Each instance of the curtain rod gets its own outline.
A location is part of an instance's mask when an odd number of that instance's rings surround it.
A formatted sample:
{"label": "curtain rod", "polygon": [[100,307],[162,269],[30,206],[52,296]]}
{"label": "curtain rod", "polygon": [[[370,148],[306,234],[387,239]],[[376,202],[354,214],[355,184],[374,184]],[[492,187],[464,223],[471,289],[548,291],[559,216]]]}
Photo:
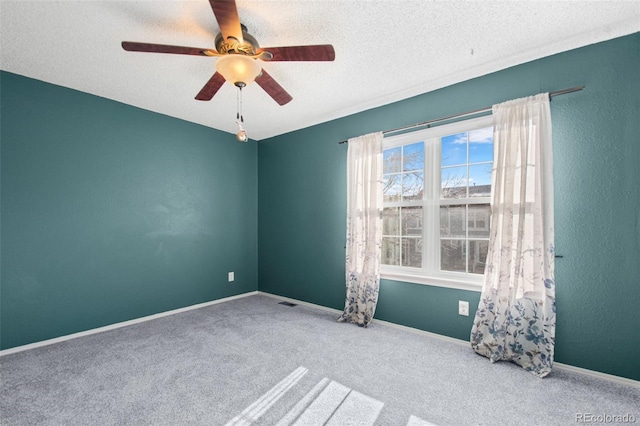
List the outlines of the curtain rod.
{"label": "curtain rod", "polygon": [[[425,126],[429,127],[433,124],[454,119],[483,113],[492,111],[492,107],[485,107],[479,109],[449,116],[439,118],[418,123],[393,129],[383,131],[382,133],[385,134],[393,133],[401,131]],[[549,97],[550,99],[556,96],[583,90],[586,86],[582,85],[549,93]],[[343,141],[337,143],[342,144],[348,143],[348,139]]]}

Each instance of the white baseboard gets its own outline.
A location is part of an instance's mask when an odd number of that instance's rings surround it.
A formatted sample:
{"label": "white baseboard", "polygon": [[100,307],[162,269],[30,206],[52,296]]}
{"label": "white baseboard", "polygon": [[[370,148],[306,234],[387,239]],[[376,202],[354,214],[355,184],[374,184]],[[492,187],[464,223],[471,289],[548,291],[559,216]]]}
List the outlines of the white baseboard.
{"label": "white baseboard", "polygon": [[[234,300],[254,295],[260,295],[329,312],[337,316],[343,314],[341,310],[331,308],[295,299],[260,291],[254,291],[245,293],[164,312],[84,331],[8,349],[0,351],[0,357],[28,350],[53,344],[73,339],[116,329],[159,318],[209,306]],[[554,362],[554,368],[573,372],[624,385],[640,388],[640,382],[635,380],[586,369],[565,364]],[[460,345],[468,346],[470,342],[386,321],[373,319],[372,323],[375,323],[434,338]]]}
{"label": "white baseboard", "polygon": [[303,301],[296,299],[286,297],[273,294],[268,292],[258,291],[258,295],[265,296],[284,301],[309,307],[314,308],[335,314],[340,315],[343,311]]}
{"label": "white baseboard", "polygon": [[[438,339],[458,344],[464,345],[468,344],[468,342],[458,339],[422,330],[374,318],[372,322],[400,329],[407,331],[429,336]],[[311,303],[298,300],[260,291],[258,291],[258,294],[305,306],[330,312],[339,316],[343,313],[343,311]]]}
{"label": "white baseboard", "polygon": [[558,369],[577,373],[596,378],[605,380],[619,384],[635,387],[640,389],[640,381],[635,380],[591,370],[573,366],[571,365],[560,363],[554,361],[553,367]]}
{"label": "white baseboard", "polygon": [[[605,380],[619,384],[640,388],[640,381],[635,380],[613,375],[560,363],[554,362],[553,367],[558,369],[577,373],[600,379]],[[470,347],[469,341],[458,339],[414,328],[386,321],[380,320],[374,318],[372,322],[414,333],[450,342],[456,344]],[[330,312],[338,315],[342,314],[342,311],[315,304],[294,299],[276,295],[269,293],[258,291],[258,294],[289,302]]]}
{"label": "white baseboard", "polygon": [[198,304],[176,309],[134,319],[88,330],[33,343],[7,349],[0,351],[0,357],[28,350],[53,344],[77,338],[99,333],[124,327],[159,318],[184,312],[205,307],[238,299],[258,294],[257,290],[237,295],[228,297]]}

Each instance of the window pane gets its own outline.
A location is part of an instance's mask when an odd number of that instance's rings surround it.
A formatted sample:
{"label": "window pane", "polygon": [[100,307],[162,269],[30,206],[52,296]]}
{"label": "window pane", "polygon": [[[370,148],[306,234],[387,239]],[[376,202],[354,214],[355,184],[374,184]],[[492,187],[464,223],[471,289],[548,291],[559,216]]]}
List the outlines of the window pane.
{"label": "window pane", "polygon": [[422,238],[406,238],[402,238],[402,266],[415,267],[422,267]]}
{"label": "window pane", "polygon": [[392,236],[399,235],[400,210],[397,206],[392,208],[383,208],[383,235],[388,235]]}
{"label": "window pane", "polygon": [[479,165],[469,165],[469,197],[489,197],[491,193],[491,174],[492,164],[483,164]]}
{"label": "window pane", "polygon": [[420,142],[409,145],[403,146],[403,170],[405,171],[424,170],[424,146],[423,142]]}
{"label": "window pane", "polygon": [[484,272],[489,243],[487,240],[469,240],[469,273],[483,274]]}
{"label": "window pane", "polygon": [[441,166],[467,164],[467,132],[446,136],[441,138]]}
{"label": "window pane", "polygon": [[383,237],[382,244],[382,254],[381,263],[388,265],[399,265],[400,253],[400,237]]}
{"label": "window pane", "polygon": [[415,235],[422,236],[423,220],[423,214],[422,207],[404,207],[401,209],[402,213],[402,236]]}
{"label": "window pane", "polygon": [[491,211],[489,204],[484,204],[480,205],[468,205],[468,229],[469,237],[478,237],[489,238],[490,234],[489,230]]}
{"label": "window pane", "polygon": [[[401,268],[421,268],[410,272],[438,276],[450,276],[447,272],[462,274],[480,274],[484,272],[490,234],[491,210],[489,203],[491,192],[491,172],[493,164],[493,131],[489,120],[482,119],[484,128],[474,128],[472,123],[458,129],[473,129],[443,136],[441,131],[429,133],[428,140],[418,136],[411,139],[407,135],[387,140],[390,148],[383,151],[384,166],[383,181],[384,207],[383,214],[383,263]],[[440,244],[440,262],[423,264],[422,259],[427,253],[422,251],[425,243],[429,249],[435,244]],[[426,144],[434,144],[432,150]]]}
{"label": "window pane", "polygon": [[466,237],[465,220],[465,206],[442,206],[440,209],[440,237],[453,237],[464,238]]}
{"label": "window pane", "polygon": [[466,241],[462,240],[441,240],[441,269],[447,271],[466,272]]}
{"label": "window pane", "polygon": [[493,126],[481,129],[473,130],[469,132],[469,163],[492,161],[493,159]]}
{"label": "window pane", "polygon": [[401,172],[401,147],[395,147],[397,148],[388,149],[383,151],[383,174]]}
{"label": "window pane", "polygon": [[384,175],[383,180],[383,202],[392,202],[400,200],[401,190],[401,174],[392,174],[388,175]]}
{"label": "window pane", "polygon": [[410,173],[404,173],[402,181],[402,196],[403,200],[420,200],[423,198],[424,188],[424,174],[421,172],[414,172]]}
{"label": "window pane", "polygon": [[461,167],[457,167],[443,168],[441,171],[441,198],[462,198],[467,196],[466,189],[467,191],[467,169],[466,165]]}

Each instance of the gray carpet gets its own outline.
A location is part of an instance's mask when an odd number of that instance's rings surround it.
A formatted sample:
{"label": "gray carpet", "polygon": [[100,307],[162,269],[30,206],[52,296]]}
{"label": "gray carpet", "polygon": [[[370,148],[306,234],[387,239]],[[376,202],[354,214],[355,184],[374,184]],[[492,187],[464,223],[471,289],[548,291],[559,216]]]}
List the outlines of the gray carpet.
{"label": "gray carpet", "polygon": [[364,329],[351,324],[337,323],[332,313],[299,305],[290,307],[278,304],[278,300],[264,296],[252,296],[11,355],[0,358],[0,421],[2,425],[279,425],[455,425],[574,425],[579,415],[631,415],[640,423],[640,389],[557,369],[546,379],[539,379],[510,363],[491,364],[468,347],[375,323]]}

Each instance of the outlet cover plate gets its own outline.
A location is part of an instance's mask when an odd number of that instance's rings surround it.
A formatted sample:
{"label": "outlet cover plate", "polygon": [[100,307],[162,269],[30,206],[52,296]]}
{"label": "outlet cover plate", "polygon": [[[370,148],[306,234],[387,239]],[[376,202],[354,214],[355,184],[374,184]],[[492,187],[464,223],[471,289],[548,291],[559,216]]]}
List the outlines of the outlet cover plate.
{"label": "outlet cover plate", "polygon": [[234,272],[228,272],[228,282],[233,282],[235,278],[234,276]]}
{"label": "outlet cover plate", "polygon": [[465,301],[459,301],[459,315],[468,316],[469,316],[469,302]]}

